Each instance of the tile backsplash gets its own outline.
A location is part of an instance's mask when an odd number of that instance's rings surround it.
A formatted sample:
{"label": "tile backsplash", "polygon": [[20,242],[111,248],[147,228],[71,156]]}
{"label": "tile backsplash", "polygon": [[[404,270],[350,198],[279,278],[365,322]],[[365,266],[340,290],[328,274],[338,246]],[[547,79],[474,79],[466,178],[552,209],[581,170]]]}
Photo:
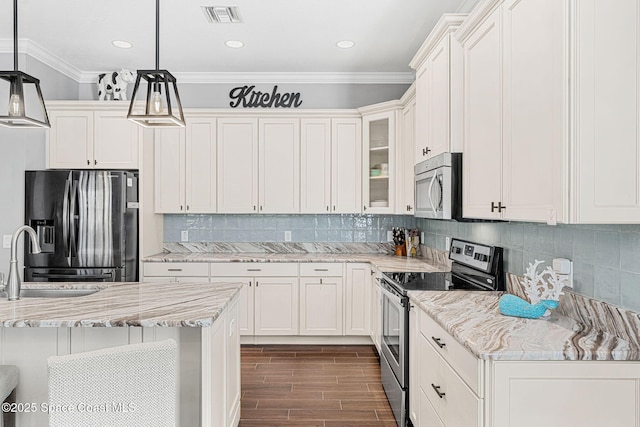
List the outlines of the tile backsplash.
{"label": "tile backsplash", "polygon": [[387,241],[386,231],[394,227],[415,227],[415,220],[412,216],[394,215],[348,214],[320,215],[254,215],[250,214],[208,215],[164,215],[164,242],[181,242],[181,231],[188,231],[188,242],[220,242],[227,243],[250,242],[285,242],[285,231],[291,231],[291,242],[329,242],[352,243],[378,243]]}
{"label": "tile backsplash", "polygon": [[563,257],[574,261],[574,289],[577,293],[636,311],[640,311],[640,225],[565,225],[549,226],[542,224],[498,222],[462,222],[419,219],[403,215],[248,215],[165,215],[164,232],[164,242],[181,242],[181,231],[188,231],[188,242],[207,242],[230,243],[253,242],[285,242],[285,231],[291,231],[291,242],[378,243],[386,242],[387,231],[394,227],[418,228],[425,233],[425,246],[444,251],[447,236],[504,247],[505,271],[522,276],[527,265],[537,260],[545,260],[545,266],[550,264],[553,258]]}
{"label": "tile backsplash", "polygon": [[425,245],[441,250],[448,250],[445,246],[446,237],[454,237],[504,247],[505,271],[522,276],[525,268],[536,260],[546,261],[543,266],[551,265],[552,258],[568,258],[574,262],[574,291],[580,294],[636,311],[640,311],[640,225],[566,225],[548,226],[544,224],[499,222],[493,223],[440,221],[417,219],[417,227],[425,233]]}

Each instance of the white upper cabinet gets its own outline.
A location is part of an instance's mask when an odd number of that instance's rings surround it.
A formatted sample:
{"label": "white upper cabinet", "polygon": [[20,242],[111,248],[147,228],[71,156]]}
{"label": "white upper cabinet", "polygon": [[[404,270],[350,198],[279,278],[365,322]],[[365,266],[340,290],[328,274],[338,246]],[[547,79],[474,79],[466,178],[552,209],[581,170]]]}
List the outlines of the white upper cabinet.
{"label": "white upper cabinet", "polygon": [[580,0],[575,3],[572,19],[575,23],[575,43],[571,60],[577,65],[570,79],[575,83],[574,114],[571,151],[575,165],[575,188],[571,201],[575,208],[572,213],[572,221],[580,223],[640,223],[640,140],[639,136],[640,100],[640,3],[636,0],[620,0],[613,2],[602,0]]}
{"label": "white upper cabinet", "polygon": [[258,122],[257,118],[218,118],[218,135],[217,139],[218,151],[217,159],[218,213],[258,213]]}
{"label": "white upper cabinet", "polygon": [[185,181],[186,209],[188,213],[208,213],[216,211],[216,157],[217,153],[216,136],[216,120],[212,118],[189,118],[186,122]]}
{"label": "white upper cabinet", "polygon": [[464,56],[464,106],[463,213],[464,217],[545,222],[566,220],[565,198],[567,165],[565,132],[567,119],[564,101],[566,74],[564,57],[567,32],[565,6],[564,2],[555,0],[509,0],[504,2],[488,1],[480,4],[455,35],[462,44]]}
{"label": "white upper cabinet", "polygon": [[378,104],[361,109],[363,116],[363,154],[362,158],[363,194],[363,213],[381,213],[385,214],[394,213],[395,193],[395,182],[397,171],[395,162],[397,119],[401,111],[401,104],[395,100],[387,103]]}
{"label": "white upper cabinet", "polygon": [[502,202],[506,207],[505,218],[524,221],[543,221],[564,218],[563,198],[565,193],[564,175],[566,171],[565,117],[563,94],[567,91],[563,48],[566,44],[565,7],[560,0],[507,0],[503,5],[504,54],[503,135],[503,181]]}
{"label": "white upper cabinet", "polygon": [[299,119],[259,119],[259,213],[296,213],[300,211],[300,124]]}
{"label": "white upper cabinet", "polygon": [[453,96],[459,92],[458,88],[462,83],[459,75],[454,73],[454,62],[460,62],[460,50],[454,48],[451,33],[455,31],[467,15],[461,14],[444,14],[434,28],[412,60],[410,66],[416,70],[416,116],[415,159],[416,163],[444,152],[455,151],[460,151],[461,147],[452,145],[452,126],[460,124],[459,118],[452,118],[453,114],[460,114],[459,110],[453,110],[458,106]]}
{"label": "white upper cabinet", "polygon": [[215,172],[216,158],[216,120],[211,118],[191,118],[186,120],[186,128],[166,128],[155,130],[155,213],[211,213],[216,211],[216,176]]}
{"label": "white upper cabinet", "polygon": [[498,9],[491,15],[471,34],[464,44],[464,120],[465,134],[463,146],[463,216],[475,218],[499,218],[500,214],[495,208],[492,212],[490,208],[492,200],[497,205],[501,198],[502,166],[502,146],[501,133],[502,121],[501,80],[502,72],[500,26],[500,10]]}
{"label": "white upper cabinet", "polygon": [[362,200],[362,121],[358,118],[338,118],[332,119],[331,188],[331,213],[360,213]]}
{"label": "white upper cabinet", "polygon": [[301,155],[300,196],[301,205],[300,212],[305,213],[326,213],[330,212],[331,196],[331,119],[301,119],[301,144],[300,151]]}
{"label": "white upper cabinet", "polygon": [[76,103],[60,105],[53,104],[49,106],[49,115],[51,127],[47,132],[48,168],[70,169],[138,169],[139,145],[141,128],[126,118],[127,110],[122,104],[96,107],[96,103]]}
{"label": "white upper cabinet", "polygon": [[360,213],[362,196],[361,197],[362,121],[358,118],[310,118],[301,120],[300,155],[301,159],[300,176],[300,213]]}
{"label": "white upper cabinet", "polygon": [[185,204],[185,132],[183,128],[171,128],[159,129],[155,133],[155,146],[154,150],[155,158],[155,213],[185,213],[186,209]]}
{"label": "white upper cabinet", "polygon": [[416,107],[415,84],[409,88],[401,100],[404,107],[400,115],[399,136],[397,143],[396,154],[398,169],[396,184],[396,201],[395,214],[413,215],[414,211],[414,195],[415,177],[413,164],[415,164],[415,111]]}

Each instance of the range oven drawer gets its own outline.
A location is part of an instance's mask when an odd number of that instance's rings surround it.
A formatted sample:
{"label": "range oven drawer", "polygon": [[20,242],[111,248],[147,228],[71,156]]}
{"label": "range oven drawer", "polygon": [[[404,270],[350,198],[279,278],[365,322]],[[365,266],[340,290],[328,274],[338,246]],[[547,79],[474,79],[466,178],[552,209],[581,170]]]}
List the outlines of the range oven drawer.
{"label": "range oven drawer", "polygon": [[451,365],[469,387],[479,396],[483,398],[482,391],[479,387],[481,371],[480,367],[481,361],[467,350],[446,331],[424,312],[419,309],[419,328],[423,338],[429,342],[433,348],[444,360]]}

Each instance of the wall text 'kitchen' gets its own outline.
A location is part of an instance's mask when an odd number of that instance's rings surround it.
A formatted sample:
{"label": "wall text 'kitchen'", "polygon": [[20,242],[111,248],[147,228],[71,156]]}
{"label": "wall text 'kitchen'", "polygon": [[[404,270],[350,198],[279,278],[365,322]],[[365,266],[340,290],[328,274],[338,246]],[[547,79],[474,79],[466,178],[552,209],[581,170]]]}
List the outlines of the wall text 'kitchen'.
{"label": "wall text 'kitchen'", "polygon": [[250,86],[246,85],[240,87],[236,87],[229,92],[229,96],[232,100],[229,105],[233,108],[241,106],[245,108],[295,108],[299,107],[303,103],[300,99],[300,93],[277,93],[278,85],[274,86],[271,93],[265,92],[255,91],[255,85]]}

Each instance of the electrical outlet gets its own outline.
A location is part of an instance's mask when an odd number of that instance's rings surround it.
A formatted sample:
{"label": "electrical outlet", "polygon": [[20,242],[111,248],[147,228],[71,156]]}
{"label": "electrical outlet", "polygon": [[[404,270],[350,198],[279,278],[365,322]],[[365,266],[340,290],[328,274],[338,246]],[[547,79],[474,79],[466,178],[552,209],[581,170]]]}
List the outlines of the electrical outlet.
{"label": "electrical outlet", "polygon": [[451,239],[449,236],[446,236],[445,239],[445,250],[448,251],[449,251],[450,247]]}
{"label": "electrical outlet", "polygon": [[420,234],[420,243],[424,245],[425,243],[425,234],[426,233],[422,232]]}
{"label": "electrical outlet", "polygon": [[284,231],[284,241],[286,242],[290,242],[292,238],[292,232],[290,231]]}
{"label": "electrical outlet", "polygon": [[388,242],[392,242],[393,240],[393,234],[392,230],[388,230],[387,233],[387,240]]}
{"label": "electrical outlet", "polygon": [[188,234],[188,230],[182,230],[181,233],[181,241],[183,242],[187,242],[189,239]]}
{"label": "electrical outlet", "polygon": [[3,248],[8,249],[11,247],[11,243],[12,235],[3,235]]}
{"label": "electrical outlet", "polygon": [[549,209],[548,212],[547,225],[557,225],[557,217],[556,210],[554,209]]}

